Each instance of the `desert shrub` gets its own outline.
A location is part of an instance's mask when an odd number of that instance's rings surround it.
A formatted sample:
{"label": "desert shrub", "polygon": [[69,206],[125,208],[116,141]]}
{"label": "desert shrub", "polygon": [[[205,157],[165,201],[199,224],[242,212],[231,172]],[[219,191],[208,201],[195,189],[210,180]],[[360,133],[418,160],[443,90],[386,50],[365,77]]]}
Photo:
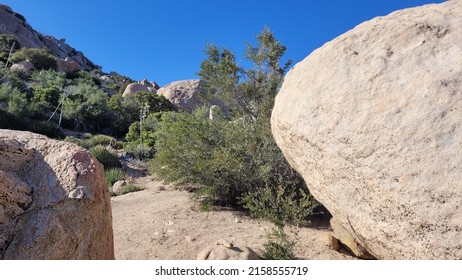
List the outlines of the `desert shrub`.
{"label": "desert shrub", "polygon": [[148,146],[144,145],[142,146],[139,144],[135,143],[131,142],[133,143],[125,143],[124,146],[124,150],[128,152],[130,154],[135,158],[142,161],[145,161],[153,158],[154,154],[154,153],[153,149]]}
{"label": "desert shrub", "polygon": [[51,69],[57,70],[57,62],[56,58],[47,51],[43,49],[29,48],[22,48],[11,55],[10,59],[12,63],[21,62],[19,61],[28,60],[34,65],[36,69],[42,69],[46,70]]}
{"label": "desert shrub", "polygon": [[303,180],[290,166],[277,146],[272,135],[270,121],[272,106],[284,74],[290,62],[280,66],[280,60],[286,48],[278,42],[269,30],[264,30],[257,38],[257,47],[248,44],[246,57],[254,63],[254,67],[247,71],[238,66],[233,53],[228,50],[209,44],[205,52],[207,57],[201,64],[201,69],[198,74],[203,84],[205,100],[220,98],[230,110],[230,114],[213,120],[209,119],[209,108],[200,108],[192,114],[164,112],[154,131],[154,149],[156,153],[153,162],[154,171],[167,180],[182,184],[196,184],[200,186],[197,195],[205,208],[216,205],[247,208],[253,216],[269,219],[279,226],[289,223],[301,223],[313,210],[314,201],[310,199],[310,194],[300,190],[307,190]]}
{"label": "desert shrub", "polygon": [[290,260],[294,259],[294,255],[293,250],[295,243],[289,240],[287,236],[282,227],[276,227],[271,230],[267,235],[268,241],[264,245],[264,251],[263,258],[267,260]]}
{"label": "desert shrub", "polygon": [[0,107],[0,128],[5,129],[10,129],[19,130],[25,127],[26,126],[26,122],[14,115],[2,109],[1,110],[1,105]]}
{"label": "desert shrub", "polygon": [[25,129],[32,132],[45,135],[51,138],[61,139],[65,136],[64,135],[63,131],[59,128],[58,128],[54,122],[50,122],[44,121],[35,120],[30,122],[29,122]]}
{"label": "desert shrub", "polygon": [[87,149],[91,148],[88,145],[88,141],[83,139],[76,138],[71,136],[66,136],[64,139],[65,142],[68,142],[76,144]]}
{"label": "desert shrub", "polygon": [[145,110],[146,116],[158,112],[173,111],[173,105],[165,97],[148,92],[139,92],[125,97],[120,94],[116,94],[111,97],[108,102],[108,105],[112,112],[113,118],[113,125],[116,132],[121,135],[126,135],[129,131],[129,127],[134,123],[140,121],[140,111],[141,109]]}
{"label": "desert shrub", "polygon": [[308,217],[312,216],[314,208],[319,204],[302,189],[298,189],[282,185],[278,187],[265,187],[252,190],[242,198],[241,202],[245,208],[249,210],[252,216],[256,218],[262,218],[271,221],[277,226],[283,226],[287,223],[297,225],[304,223]]}
{"label": "desert shrub", "polygon": [[105,147],[101,146],[90,147],[90,151],[95,158],[101,163],[104,165],[105,169],[108,169],[117,167],[121,167],[121,163],[119,161],[117,156],[109,152]]}
{"label": "desert shrub", "polygon": [[133,192],[135,192],[143,190],[144,189],[136,185],[130,184],[122,187],[121,187],[117,194],[117,195],[121,195]]}
{"label": "desert shrub", "polygon": [[108,187],[112,187],[114,183],[118,181],[123,180],[126,178],[126,174],[125,173],[121,168],[109,168],[111,169],[107,169],[104,174],[105,178],[105,181]]}
{"label": "desert shrub", "polygon": [[91,137],[88,141],[89,141],[91,147],[98,146],[98,145],[105,146],[110,146],[113,148],[117,148],[118,144],[116,139],[107,135],[99,134],[100,135],[95,135]]}
{"label": "desert shrub", "polygon": [[[15,40],[15,36],[12,35],[0,34],[0,59],[1,61],[6,63],[10,51],[16,39]],[[15,46],[15,50],[19,48],[19,45],[16,41]]]}

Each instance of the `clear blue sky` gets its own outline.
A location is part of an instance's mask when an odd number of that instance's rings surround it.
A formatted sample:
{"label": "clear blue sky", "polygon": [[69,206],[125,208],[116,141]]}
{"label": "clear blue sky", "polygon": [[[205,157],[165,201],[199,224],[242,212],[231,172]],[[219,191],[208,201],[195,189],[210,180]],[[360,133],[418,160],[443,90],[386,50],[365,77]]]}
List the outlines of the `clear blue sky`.
{"label": "clear blue sky", "polygon": [[163,85],[178,80],[195,78],[200,64],[204,57],[203,50],[206,43],[211,42],[234,51],[237,58],[244,64],[245,41],[254,42],[254,37],[266,26],[270,27],[281,42],[287,46],[287,57],[297,63],[318,47],[367,20],[384,15],[399,9],[431,3],[441,3],[441,0],[331,0],[327,1],[303,0],[287,0],[283,1],[267,0],[238,0],[230,1],[208,0],[183,1],[177,0],[140,0],[122,1],[118,0],[106,1],[91,0],[68,1],[46,0],[0,0],[1,3],[8,5],[24,16],[35,29],[45,34],[66,39],[68,44],[81,51],[95,63],[102,66],[105,72],[115,71],[137,80],[147,78]]}

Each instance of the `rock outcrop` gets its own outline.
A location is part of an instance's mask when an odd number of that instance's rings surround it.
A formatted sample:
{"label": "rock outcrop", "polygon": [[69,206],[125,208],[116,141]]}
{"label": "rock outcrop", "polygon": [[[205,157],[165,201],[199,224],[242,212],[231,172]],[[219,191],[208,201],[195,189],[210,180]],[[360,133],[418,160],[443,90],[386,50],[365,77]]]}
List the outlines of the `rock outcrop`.
{"label": "rock outcrop", "polygon": [[76,63],[81,69],[90,70],[97,68],[82,52],[78,51],[67,44],[66,44],[64,38],[59,40],[51,36],[45,36],[35,30],[26,22],[22,16],[16,13],[9,7],[5,5],[0,5],[0,33],[15,36],[17,42],[24,48],[37,48],[48,49],[55,56],[63,60],[67,59]]}
{"label": "rock outcrop", "polygon": [[35,66],[29,61],[27,60],[23,60],[25,61],[21,61],[12,65],[10,68],[13,71],[30,71],[35,70]]}
{"label": "rock outcrop", "polygon": [[305,179],[311,192],[333,215],[338,222],[365,249],[379,259],[462,259],[462,146],[462,5],[460,1],[450,1],[399,11],[364,23],[316,50],[288,73],[276,100],[272,116],[272,128],[275,139],[290,163]]}
{"label": "rock outcrop", "polygon": [[213,245],[208,247],[201,251],[198,255],[197,260],[260,260],[259,256],[251,249],[247,247],[239,247],[235,246],[230,242],[226,240],[219,240]]}
{"label": "rock outcrop", "polygon": [[157,93],[160,95],[162,95],[172,103],[176,110],[184,110],[188,112],[191,112],[201,104],[204,104],[198,97],[203,90],[200,83],[200,80],[183,80],[179,81],[173,82],[160,88]]}
{"label": "rock outcrop", "polygon": [[150,86],[148,88],[147,83],[132,83],[128,85],[127,86],[124,91],[123,94],[124,97],[140,92],[147,92],[156,93],[157,91],[154,87],[153,85],[152,85],[148,82]]}
{"label": "rock outcrop", "polygon": [[80,69],[79,64],[74,61],[73,61],[68,58],[64,59],[65,60],[59,59],[57,61],[57,68],[58,72],[72,73],[76,72]]}
{"label": "rock outcrop", "polygon": [[111,206],[108,189],[104,182],[103,167],[88,151],[74,144],[49,139],[44,136],[27,132],[0,130],[0,259],[114,259]]}
{"label": "rock outcrop", "polygon": [[162,87],[157,91],[157,94],[162,95],[171,102],[176,110],[180,110],[188,112],[192,112],[197,108],[206,105],[206,104],[219,106],[227,115],[229,110],[224,107],[224,103],[216,98],[212,100],[206,100],[203,95],[204,90],[201,84],[201,81],[197,79],[187,80],[176,81]]}

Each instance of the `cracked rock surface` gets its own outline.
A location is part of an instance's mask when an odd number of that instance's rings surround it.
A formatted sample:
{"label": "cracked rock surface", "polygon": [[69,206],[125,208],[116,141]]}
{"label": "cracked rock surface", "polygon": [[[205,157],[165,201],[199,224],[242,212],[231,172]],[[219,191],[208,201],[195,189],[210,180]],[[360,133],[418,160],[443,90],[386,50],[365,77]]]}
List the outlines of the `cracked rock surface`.
{"label": "cracked rock surface", "polygon": [[111,206],[109,194],[103,178],[103,167],[91,155],[88,151],[74,144],[53,140],[41,135],[20,131],[0,130],[0,259],[114,259]]}

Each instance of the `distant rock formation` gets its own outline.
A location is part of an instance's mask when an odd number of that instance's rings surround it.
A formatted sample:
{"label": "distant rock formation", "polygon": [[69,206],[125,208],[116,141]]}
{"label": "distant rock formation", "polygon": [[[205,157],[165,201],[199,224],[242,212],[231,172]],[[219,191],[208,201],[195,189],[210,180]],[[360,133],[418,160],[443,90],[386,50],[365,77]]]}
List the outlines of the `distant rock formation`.
{"label": "distant rock formation", "polygon": [[204,90],[201,81],[197,79],[187,80],[176,81],[162,87],[157,91],[157,94],[162,95],[172,103],[175,109],[188,112],[192,112],[197,108],[206,105],[216,105],[221,108],[225,115],[229,115],[229,109],[225,107],[224,103],[220,100],[216,98],[209,100],[205,99]]}
{"label": "distant rock formation", "polygon": [[459,0],[398,11],[384,17],[379,17],[360,25],[316,50],[287,74],[281,89],[277,96],[272,116],[272,128],[275,139],[290,163],[305,179],[311,192],[333,215],[338,223],[366,250],[379,259],[462,259],[462,47],[462,6]]}
{"label": "distant rock formation", "polygon": [[123,94],[124,97],[134,94],[138,92],[147,92],[156,93],[158,88],[159,88],[157,84],[154,82],[149,82],[146,80],[144,80],[138,83],[132,83],[128,85],[127,86],[124,91]]}
{"label": "distant rock formation", "polygon": [[49,139],[44,136],[27,132],[0,130],[0,259],[114,259],[114,255],[111,208],[108,189],[104,181],[103,167],[88,151],[74,144]]}
{"label": "distant rock formation", "polygon": [[91,62],[82,52],[78,51],[67,44],[66,44],[64,38],[59,40],[51,36],[46,36],[36,31],[26,22],[22,16],[16,13],[9,7],[5,5],[0,5],[0,33],[15,36],[17,42],[24,48],[35,48],[48,49],[53,55],[62,60],[76,63],[80,69],[89,70],[100,68]]}

